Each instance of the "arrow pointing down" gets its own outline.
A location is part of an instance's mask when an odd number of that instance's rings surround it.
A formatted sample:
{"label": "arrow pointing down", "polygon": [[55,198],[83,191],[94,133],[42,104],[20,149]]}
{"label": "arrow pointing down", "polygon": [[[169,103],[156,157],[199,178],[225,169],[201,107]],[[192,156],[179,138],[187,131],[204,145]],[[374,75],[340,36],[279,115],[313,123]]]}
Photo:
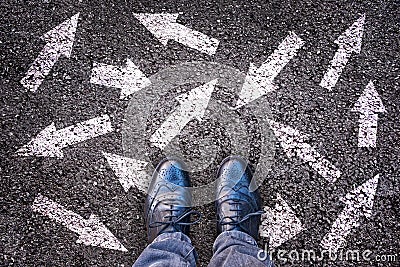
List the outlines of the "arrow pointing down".
{"label": "arrow pointing down", "polygon": [[69,58],[71,54],[75,36],[79,15],[78,13],[45,34],[42,39],[47,42],[46,44],[37,57],[31,65],[26,74],[20,82],[26,88],[35,93],[43,81],[58,60],[62,56]]}
{"label": "arrow pointing down", "polygon": [[178,13],[168,14],[170,13],[153,14],[146,13],[134,14],[134,16],[166,47],[168,40],[174,40],[198,51],[211,55],[215,54],[219,44],[219,41],[204,34],[186,27],[182,24],[176,23],[176,21],[179,15]]}
{"label": "arrow pointing down", "polygon": [[32,206],[32,210],[50,218],[51,219],[63,225],[73,232],[77,233],[79,236],[77,243],[81,243],[88,246],[98,246],[103,248],[127,252],[127,250],[99,219],[96,215],[92,215],[86,220],[74,212],[67,210],[61,205],[44,196],[39,194],[35,199]]}
{"label": "arrow pointing down", "polygon": [[186,125],[188,123],[194,118],[197,118],[200,122],[203,117],[207,107],[213,91],[219,79],[215,79],[207,83],[192,90],[188,93],[183,94],[175,98],[180,102],[180,106],[168,117],[150,138],[150,142],[155,146],[161,149],[164,149],[166,145],[170,143],[174,137],[180,133]]}
{"label": "arrow pointing down", "polygon": [[352,111],[356,112],[360,112],[359,124],[358,143],[358,147],[376,147],[377,132],[378,120],[378,115],[377,113],[386,111],[384,106],[379,95],[375,89],[372,81],[370,81],[366,87],[363,93],[358,100],[355,105]]}

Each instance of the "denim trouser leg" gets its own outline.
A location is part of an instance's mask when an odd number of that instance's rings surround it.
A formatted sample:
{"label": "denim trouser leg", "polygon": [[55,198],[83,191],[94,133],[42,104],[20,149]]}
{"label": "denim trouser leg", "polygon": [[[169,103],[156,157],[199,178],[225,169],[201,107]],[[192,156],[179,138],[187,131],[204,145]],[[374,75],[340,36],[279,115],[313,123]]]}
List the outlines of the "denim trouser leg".
{"label": "denim trouser leg", "polygon": [[[267,259],[262,261],[256,257],[260,250],[254,238],[247,234],[243,232],[237,231],[227,231],[220,234],[215,241],[213,248],[214,254],[208,266],[211,267],[220,267],[227,266],[231,267],[240,266],[250,266],[254,267],[263,266],[261,267],[269,266],[273,266],[273,263]],[[267,258],[264,253],[260,256]]]}
{"label": "denim trouser leg", "polygon": [[136,261],[133,266],[136,267],[148,266],[161,267],[165,267],[169,266],[178,267],[196,266],[196,253],[194,249],[188,236],[180,232],[173,233],[165,233],[158,236],[152,243],[148,245]]}

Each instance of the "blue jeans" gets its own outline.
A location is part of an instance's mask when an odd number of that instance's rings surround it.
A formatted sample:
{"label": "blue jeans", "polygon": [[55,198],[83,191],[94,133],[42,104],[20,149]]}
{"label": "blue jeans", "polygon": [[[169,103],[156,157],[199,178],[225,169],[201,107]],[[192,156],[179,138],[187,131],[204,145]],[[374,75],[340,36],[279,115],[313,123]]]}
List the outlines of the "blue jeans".
{"label": "blue jeans", "polygon": [[[162,267],[171,266],[176,267],[185,266],[196,266],[197,255],[189,237],[179,231],[174,233],[165,233],[160,235],[149,245],[145,249],[133,265],[135,267],[142,267],[147,266]],[[237,231],[227,231],[221,233],[214,242],[213,249],[214,254],[208,266],[213,267],[218,267],[227,266],[231,267],[242,266],[250,266],[254,267],[263,266],[273,266],[273,263],[267,259],[263,261],[257,258],[258,252],[260,251],[255,240],[249,235],[243,232]],[[265,259],[265,254],[260,255]]]}

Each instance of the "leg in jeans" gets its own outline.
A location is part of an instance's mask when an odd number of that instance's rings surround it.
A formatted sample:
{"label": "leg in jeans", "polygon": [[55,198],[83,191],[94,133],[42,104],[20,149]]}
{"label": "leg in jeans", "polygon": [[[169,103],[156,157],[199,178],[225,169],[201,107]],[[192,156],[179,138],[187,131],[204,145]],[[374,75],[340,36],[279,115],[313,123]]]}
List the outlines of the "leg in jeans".
{"label": "leg in jeans", "polygon": [[136,261],[133,266],[136,267],[148,266],[161,267],[165,267],[172,266],[170,267],[196,266],[196,262],[197,256],[195,251],[188,236],[180,232],[176,232],[174,233],[164,233],[160,235],[149,245],[145,249]]}
{"label": "leg in jeans", "polygon": [[217,238],[214,243],[213,250],[214,254],[208,266],[211,267],[217,267],[230,266],[228,267],[239,266],[263,267],[267,266],[272,267],[273,263],[263,254],[260,256],[265,258],[259,259],[257,256],[260,250],[258,247],[256,242],[253,237],[243,232],[239,231],[227,231],[221,233]]}

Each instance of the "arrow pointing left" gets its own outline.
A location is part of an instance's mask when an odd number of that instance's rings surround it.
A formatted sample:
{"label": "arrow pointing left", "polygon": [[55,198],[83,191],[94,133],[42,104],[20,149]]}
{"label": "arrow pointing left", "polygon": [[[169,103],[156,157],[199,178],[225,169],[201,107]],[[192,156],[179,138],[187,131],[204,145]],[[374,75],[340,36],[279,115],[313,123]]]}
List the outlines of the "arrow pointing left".
{"label": "arrow pointing left", "polygon": [[57,130],[53,123],[40,132],[35,138],[16,152],[18,154],[26,156],[36,156],[55,157],[62,158],[63,154],[62,149],[74,144],[82,142],[111,132],[113,131],[110,119],[108,115],[104,115],[77,124],[72,126]]}
{"label": "arrow pointing left", "polygon": [[119,241],[95,215],[91,215],[89,219],[85,219],[79,215],[66,209],[61,205],[44,196],[43,197],[40,193],[35,199],[32,206],[32,210],[50,218],[51,219],[63,225],[79,236],[77,243],[81,243],[88,246],[96,246],[108,249],[117,250],[127,252],[127,250]]}
{"label": "arrow pointing left", "polygon": [[21,81],[21,84],[26,88],[35,93],[43,81],[58,60],[62,56],[69,58],[71,54],[75,36],[79,15],[78,13],[45,34],[42,38],[47,43],[31,65],[26,74]]}
{"label": "arrow pointing left", "polygon": [[194,89],[187,93],[181,95],[176,98],[180,103],[180,105],[164,122],[156,131],[150,138],[150,142],[155,146],[163,150],[167,144],[168,145],[176,135],[178,135],[188,122],[189,123],[194,117],[201,121],[203,117],[207,107],[213,91],[217,83],[218,79],[215,79],[207,83]]}

